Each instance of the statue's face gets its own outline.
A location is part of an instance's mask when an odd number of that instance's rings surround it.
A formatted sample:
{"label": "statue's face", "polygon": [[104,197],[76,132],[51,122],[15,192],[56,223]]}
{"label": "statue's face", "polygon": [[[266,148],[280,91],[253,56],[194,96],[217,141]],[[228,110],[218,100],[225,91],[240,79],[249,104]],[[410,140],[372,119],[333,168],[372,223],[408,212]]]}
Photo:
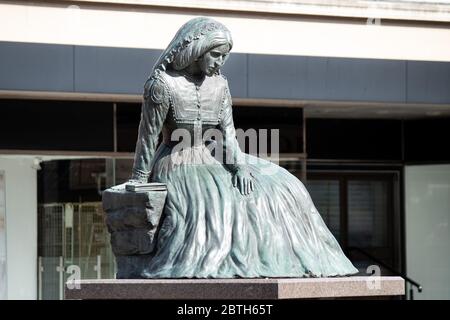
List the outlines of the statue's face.
{"label": "statue's face", "polygon": [[202,72],[208,76],[211,76],[222,67],[229,53],[230,49],[229,44],[225,44],[214,48],[204,54],[198,61],[198,65]]}

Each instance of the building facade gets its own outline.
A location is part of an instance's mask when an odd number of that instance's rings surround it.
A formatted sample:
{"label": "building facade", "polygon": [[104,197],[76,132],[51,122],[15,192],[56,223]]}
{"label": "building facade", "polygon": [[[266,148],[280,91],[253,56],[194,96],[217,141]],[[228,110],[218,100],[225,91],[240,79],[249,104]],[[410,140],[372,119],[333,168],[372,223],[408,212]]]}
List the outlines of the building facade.
{"label": "building facade", "polygon": [[[130,174],[142,98],[143,85],[159,55],[182,24],[194,16],[210,16],[224,23],[235,37],[233,51],[222,72],[228,78],[234,105],[234,119],[237,129],[280,129],[279,163],[304,182],[325,221],[355,265],[365,274],[375,265],[382,274],[400,274],[408,277],[408,297],[450,299],[450,226],[450,155],[446,143],[450,130],[450,3],[446,1],[313,1],[291,0],[216,1],[92,0],[62,1],[0,1],[0,299],[63,299],[62,285],[76,266],[82,278],[114,278],[115,268],[101,206],[101,191],[110,186],[126,181]],[[419,293],[415,284],[423,285],[424,290]]]}

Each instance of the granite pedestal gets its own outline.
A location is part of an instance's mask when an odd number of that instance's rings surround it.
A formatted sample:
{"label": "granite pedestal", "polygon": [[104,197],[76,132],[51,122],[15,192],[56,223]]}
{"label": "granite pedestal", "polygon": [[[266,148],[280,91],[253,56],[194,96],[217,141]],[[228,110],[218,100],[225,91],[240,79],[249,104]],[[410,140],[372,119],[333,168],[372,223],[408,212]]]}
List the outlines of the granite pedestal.
{"label": "granite pedestal", "polygon": [[330,278],[281,278],[259,279],[158,279],[136,280],[117,279],[105,280],[82,280],[71,285],[78,284],[80,289],[68,289],[66,284],[65,295],[66,299],[179,299],[200,300],[205,299],[212,300],[229,299],[233,300],[240,299],[303,299],[326,298],[364,297],[385,296],[398,296],[406,294],[404,280],[400,277],[366,277],[352,276],[354,277]]}

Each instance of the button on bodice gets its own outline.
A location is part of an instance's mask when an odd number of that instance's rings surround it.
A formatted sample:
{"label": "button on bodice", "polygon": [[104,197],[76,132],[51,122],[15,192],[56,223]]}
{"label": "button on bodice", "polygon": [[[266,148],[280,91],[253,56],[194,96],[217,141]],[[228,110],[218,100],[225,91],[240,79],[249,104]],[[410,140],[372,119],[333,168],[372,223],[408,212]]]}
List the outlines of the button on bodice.
{"label": "button on bodice", "polygon": [[218,125],[220,121],[220,116],[223,106],[223,100],[226,84],[226,80],[219,75],[215,75],[211,77],[205,77],[201,79],[197,79],[178,73],[167,71],[161,75],[169,90],[170,98],[170,112],[174,125],[178,124],[187,123],[191,124],[200,121],[204,124],[213,125]]}

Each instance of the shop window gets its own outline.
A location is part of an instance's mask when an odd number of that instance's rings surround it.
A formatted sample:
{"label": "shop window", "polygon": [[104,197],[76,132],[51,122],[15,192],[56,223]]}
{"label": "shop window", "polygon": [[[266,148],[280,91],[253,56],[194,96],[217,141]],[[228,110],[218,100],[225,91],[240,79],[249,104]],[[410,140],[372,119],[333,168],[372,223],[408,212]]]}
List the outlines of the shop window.
{"label": "shop window", "polygon": [[40,299],[64,299],[64,284],[71,275],[65,271],[70,267],[77,268],[81,279],[115,278],[115,262],[110,243],[110,237],[104,220],[105,214],[102,209],[101,192],[106,188],[114,184],[113,178],[107,174],[113,161],[109,159],[77,159],[75,160],[60,160],[43,162],[38,173],[38,242],[39,270],[38,274],[39,280],[38,286]]}
{"label": "shop window", "polygon": [[390,274],[389,268],[401,271],[400,243],[395,235],[400,234],[399,225],[399,213],[394,200],[397,196],[394,189],[395,174],[381,173],[347,173],[332,172],[328,173],[308,172],[308,179],[307,188],[319,212],[330,230],[340,243],[343,249],[359,269],[364,272],[368,265],[379,265],[383,272]]}
{"label": "shop window", "polygon": [[31,100],[0,100],[0,149],[21,150],[49,150],[72,151],[113,151],[113,103],[87,102],[63,101]]}

